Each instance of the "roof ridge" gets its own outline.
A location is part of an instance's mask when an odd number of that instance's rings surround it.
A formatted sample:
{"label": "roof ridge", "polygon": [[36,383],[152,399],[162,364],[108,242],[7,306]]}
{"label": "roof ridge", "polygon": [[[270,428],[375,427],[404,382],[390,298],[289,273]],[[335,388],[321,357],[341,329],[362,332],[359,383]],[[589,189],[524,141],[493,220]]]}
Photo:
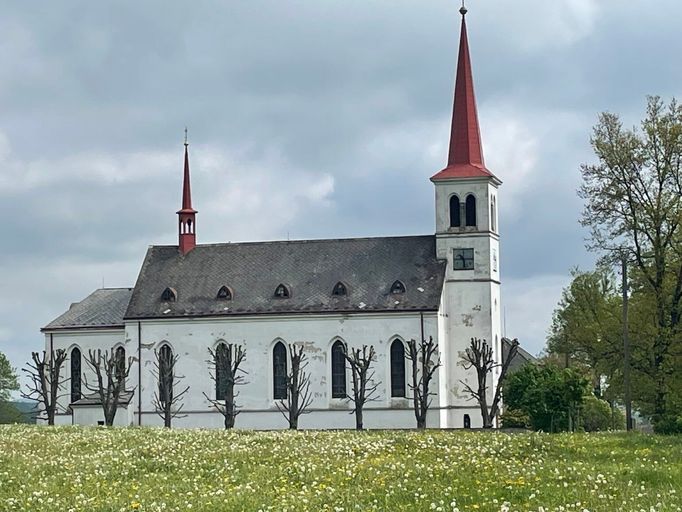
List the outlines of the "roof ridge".
{"label": "roof ridge", "polygon": [[[282,244],[322,243],[327,242],[347,242],[371,240],[402,239],[435,237],[431,234],[423,234],[421,235],[402,235],[380,236],[336,238],[307,239],[285,240],[252,241],[232,242],[227,242],[208,244],[197,244],[196,248],[244,245]],[[162,248],[171,247],[176,248],[176,245],[151,245],[150,248]]]}

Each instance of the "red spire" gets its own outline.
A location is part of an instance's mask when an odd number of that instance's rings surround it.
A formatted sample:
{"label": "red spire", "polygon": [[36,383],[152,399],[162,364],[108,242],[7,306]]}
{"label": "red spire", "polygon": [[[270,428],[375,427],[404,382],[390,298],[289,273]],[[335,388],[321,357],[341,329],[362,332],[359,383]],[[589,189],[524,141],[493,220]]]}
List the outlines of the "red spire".
{"label": "red spire", "polygon": [[452,123],[447,167],[434,176],[432,180],[459,178],[494,177],[485,167],[482,149],[480,133],[468,41],[465,15],[467,11],[464,6],[459,10],[462,15],[460,42],[456,77]]}
{"label": "red spire", "polygon": [[178,232],[179,234],[179,250],[184,256],[196,246],[196,237],[195,228],[197,211],[192,208],[191,196],[190,177],[188,149],[187,134],[187,129],[185,129],[185,143],[183,188],[182,201],[182,209],[177,212],[179,216]]}

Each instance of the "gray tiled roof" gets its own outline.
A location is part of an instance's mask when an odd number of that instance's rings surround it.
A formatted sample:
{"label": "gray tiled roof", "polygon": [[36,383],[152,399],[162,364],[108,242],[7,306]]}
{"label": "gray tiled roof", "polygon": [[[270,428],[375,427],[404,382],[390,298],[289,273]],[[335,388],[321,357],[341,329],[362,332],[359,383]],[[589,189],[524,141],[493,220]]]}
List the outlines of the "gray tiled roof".
{"label": "gray tiled roof", "polygon": [[[70,404],[72,406],[95,406],[93,405],[101,406],[101,401],[99,393],[94,393],[82,396],[79,400]],[[123,406],[128,405],[131,401],[135,392],[131,390],[122,391],[119,397],[118,403]]]}
{"label": "gray tiled roof", "polygon": [[124,326],[123,317],[129,302],[132,292],[131,288],[106,288],[96,290],[80,302],[74,304],[64,313],[44,327],[43,330],[78,328],[91,327],[89,328],[118,327]]}
{"label": "gray tiled roof", "polygon": [[[510,374],[517,371],[527,364],[536,362],[537,358],[528,352],[519,345],[515,358],[511,362],[508,370]],[[509,338],[502,337],[502,353],[503,361],[506,361],[510,351],[512,342]]]}
{"label": "gray tiled roof", "polygon": [[[421,236],[267,242],[200,245],[184,256],[179,254],[177,246],[151,246],[145,258],[125,318],[141,318],[282,313],[438,310],[446,263],[435,258],[435,236]],[[274,298],[275,289],[281,282],[291,289],[290,299]],[[223,301],[216,299],[218,291],[224,284],[233,291],[233,300]],[[167,286],[178,292],[176,302],[162,302],[161,295]],[[339,280],[347,286],[348,295],[344,297],[332,296],[332,289]],[[404,294],[390,295],[390,287],[398,279],[407,286]]]}

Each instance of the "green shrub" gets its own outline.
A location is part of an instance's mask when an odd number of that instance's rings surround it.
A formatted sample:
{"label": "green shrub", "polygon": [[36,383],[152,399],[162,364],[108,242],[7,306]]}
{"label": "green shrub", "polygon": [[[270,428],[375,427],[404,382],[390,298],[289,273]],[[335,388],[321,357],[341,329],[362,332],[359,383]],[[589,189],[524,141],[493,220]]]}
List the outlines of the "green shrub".
{"label": "green shrub", "polygon": [[654,431],[659,434],[678,434],[682,433],[682,415],[667,414],[663,416],[659,419],[654,422]]}
{"label": "green shrub", "polygon": [[507,409],[501,416],[502,428],[530,428],[530,419],[527,414],[519,410],[511,409]]}
{"label": "green shrub", "polygon": [[591,432],[613,430],[621,430],[625,428],[625,422],[624,415],[618,408],[611,409],[609,403],[596,397],[593,394],[585,397],[581,411],[581,423],[584,431]]}

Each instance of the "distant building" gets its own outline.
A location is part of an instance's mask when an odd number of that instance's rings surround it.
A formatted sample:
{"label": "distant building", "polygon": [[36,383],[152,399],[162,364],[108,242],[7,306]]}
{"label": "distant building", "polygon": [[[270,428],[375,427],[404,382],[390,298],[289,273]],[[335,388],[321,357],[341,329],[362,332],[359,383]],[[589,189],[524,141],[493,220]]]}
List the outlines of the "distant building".
{"label": "distant building", "polygon": [[[515,356],[511,361],[508,373],[511,374],[517,371],[527,364],[537,362],[537,358],[525,350],[519,345]],[[503,364],[507,360],[512,344],[512,340],[504,337],[502,339],[502,360]]]}
{"label": "distant building", "polygon": [[83,357],[92,349],[114,349],[119,357],[134,357],[124,402],[115,420],[118,425],[160,425],[151,400],[159,385],[152,372],[155,348],[179,355],[178,370],[190,388],[178,427],[221,427],[222,419],[203,395],[216,396],[216,388],[208,373],[208,350],[229,342],[246,346],[247,385],[240,388],[237,427],[261,429],[287,428],[275,402],[286,395],[285,379],[289,363],[288,344],[301,344],[309,356],[314,398],[310,413],[300,418],[302,428],[341,428],[355,425],[346,396],[352,384],[342,356],[343,346],[374,345],[378,355],[374,368],[380,384],[377,401],[368,404],[364,424],[369,428],[395,428],[415,426],[408,382],[410,371],[404,356],[406,339],[436,338],[443,363],[435,378],[433,404],[427,424],[431,427],[482,426],[478,406],[462,393],[461,379],[473,385],[476,374],[463,368],[459,357],[473,336],[491,342],[498,362],[501,357],[500,255],[497,210],[500,180],[484,166],[465,20],[466,9],[462,8],[461,34],[447,167],[430,178],[435,188],[435,233],[419,236],[214,244],[197,245],[197,212],[192,205],[188,148],[185,143],[182,206],[178,213],[178,246],[150,246],[134,288],[97,290],[42,329],[47,347],[67,349],[70,393],[60,403],[59,423],[95,424],[103,418],[97,399],[84,393],[83,378],[92,379]]}

